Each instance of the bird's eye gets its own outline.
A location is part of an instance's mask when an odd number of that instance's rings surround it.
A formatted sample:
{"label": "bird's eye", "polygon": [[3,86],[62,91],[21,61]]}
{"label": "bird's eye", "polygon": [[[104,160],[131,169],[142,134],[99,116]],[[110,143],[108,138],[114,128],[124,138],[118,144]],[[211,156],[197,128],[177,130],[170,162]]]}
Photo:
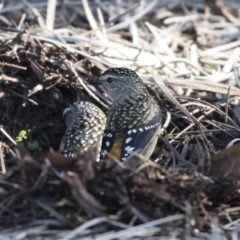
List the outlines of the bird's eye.
{"label": "bird's eye", "polygon": [[108,77],[107,80],[108,83],[112,83],[113,81],[114,80],[110,77]]}

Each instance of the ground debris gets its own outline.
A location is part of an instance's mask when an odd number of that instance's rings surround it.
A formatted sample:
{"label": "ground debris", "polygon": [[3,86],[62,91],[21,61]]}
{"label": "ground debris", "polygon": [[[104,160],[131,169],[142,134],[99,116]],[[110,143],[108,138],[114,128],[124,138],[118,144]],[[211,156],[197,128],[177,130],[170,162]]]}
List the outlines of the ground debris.
{"label": "ground debris", "polygon": [[[236,10],[240,5],[235,1],[217,1],[209,3],[205,1],[155,1],[139,4],[134,1],[117,1],[114,5],[108,1],[71,1],[57,2],[56,8],[57,12],[51,24],[47,9],[49,1],[21,1],[9,0],[1,7],[0,48],[0,158],[1,162],[0,191],[0,235],[9,239],[31,239],[35,238],[58,239],[158,239],[234,239],[238,239],[240,211],[239,204],[238,156],[231,159],[231,150],[224,150],[228,145],[237,141],[240,136],[238,110],[240,93],[239,86],[239,14]],[[65,129],[62,113],[64,108],[78,100],[92,101],[107,113],[112,100],[101,89],[93,87],[89,82],[92,77],[100,75],[102,71],[113,66],[131,68],[139,74],[161,107],[163,118],[163,133],[150,160],[136,169],[131,169],[116,161],[93,162],[91,156],[74,159],[64,158],[57,152]],[[15,144],[16,137],[21,140],[22,148],[17,148]],[[229,174],[229,162],[233,175]],[[232,149],[238,149],[236,144]]]}

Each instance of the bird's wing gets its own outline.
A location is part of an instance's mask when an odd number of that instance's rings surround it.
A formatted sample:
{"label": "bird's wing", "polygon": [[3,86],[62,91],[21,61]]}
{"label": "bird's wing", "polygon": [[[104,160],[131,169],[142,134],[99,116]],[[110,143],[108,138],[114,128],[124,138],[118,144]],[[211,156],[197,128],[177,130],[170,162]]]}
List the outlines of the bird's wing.
{"label": "bird's wing", "polygon": [[59,148],[59,152],[60,152],[66,157],[71,157],[76,154],[74,154],[74,153],[82,151],[84,138],[85,138],[85,132],[83,124],[73,124],[72,126],[67,128],[65,133],[63,137]]}
{"label": "bird's wing", "polygon": [[94,151],[94,155],[98,150],[98,146],[100,147],[99,143],[102,139],[101,134],[98,133],[96,128],[92,128],[86,129],[84,124],[83,123],[79,124],[80,123],[72,125],[69,129],[68,127],[61,142],[59,150],[65,157],[75,157],[79,155],[82,155],[89,151]]}
{"label": "bird's wing", "polygon": [[105,158],[107,154],[108,153],[112,154],[123,162],[127,160],[128,160],[131,155],[130,151],[131,152],[135,152],[140,153],[144,148],[151,140],[157,132],[160,127],[161,123],[161,113],[160,113],[154,117],[148,124],[138,125],[140,126],[130,129],[126,129],[123,135],[122,139],[116,137],[116,133],[108,130],[105,130],[105,132],[103,138],[101,158]]}
{"label": "bird's wing", "polygon": [[[116,141],[115,137],[115,133],[109,130],[105,130],[104,133],[102,142],[102,146],[101,157],[103,159],[106,157],[107,153],[111,153],[112,148],[113,150],[114,142]],[[113,155],[117,157],[117,155],[113,154]],[[120,149],[121,151],[121,148]]]}
{"label": "bird's wing", "polygon": [[154,117],[148,124],[144,124],[134,128],[126,130],[123,141],[121,151],[121,161],[126,161],[130,158],[132,154],[129,152],[132,152],[141,153],[141,152],[156,134],[158,134],[158,130],[161,126],[161,122],[162,118],[160,113]]}

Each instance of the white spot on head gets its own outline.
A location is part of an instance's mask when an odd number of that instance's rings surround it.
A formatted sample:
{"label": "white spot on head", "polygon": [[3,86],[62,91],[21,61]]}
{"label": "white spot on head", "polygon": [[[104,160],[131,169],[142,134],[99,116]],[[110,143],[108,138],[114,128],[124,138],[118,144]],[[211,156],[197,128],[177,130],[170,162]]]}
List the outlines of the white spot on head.
{"label": "white spot on head", "polygon": [[109,147],[110,146],[110,142],[108,141],[106,141],[106,146]]}
{"label": "white spot on head", "polygon": [[125,141],[125,143],[129,143],[132,139],[133,138],[127,138]]}

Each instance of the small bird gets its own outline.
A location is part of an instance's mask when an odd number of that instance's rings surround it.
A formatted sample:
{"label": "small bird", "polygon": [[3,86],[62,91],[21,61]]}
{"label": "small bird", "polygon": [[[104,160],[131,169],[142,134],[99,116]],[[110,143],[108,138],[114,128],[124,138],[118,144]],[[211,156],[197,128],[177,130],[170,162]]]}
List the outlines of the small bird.
{"label": "small bird", "polygon": [[[108,94],[113,100],[113,102],[107,117],[107,121],[103,139],[101,158],[105,158],[108,152],[109,153],[121,161],[131,166],[135,166],[139,164],[143,161],[148,160],[155,148],[161,128],[162,117],[159,105],[155,101],[148,91],[142,80],[140,78],[134,71],[126,68],[111,68],[106,71],[98,78],[93,78],[92,83],[101,84]],[[137,157],[135,153],[139,153],[144,159]]]}
{"label": "small bird", "polygon": [[59,151],[63,156],[68,157],[73,157],[82,156],[86,154],[92,154],[92,155],[96,161],[99,161],[100,154],[103,134],[105,127],[106,121],[106,117],[102,110],[100,109],[92,103],[88,102],[81,101],[74,103],[63,111],[63,115],[67,127],[64,135],[61,142],[60,146]]}

